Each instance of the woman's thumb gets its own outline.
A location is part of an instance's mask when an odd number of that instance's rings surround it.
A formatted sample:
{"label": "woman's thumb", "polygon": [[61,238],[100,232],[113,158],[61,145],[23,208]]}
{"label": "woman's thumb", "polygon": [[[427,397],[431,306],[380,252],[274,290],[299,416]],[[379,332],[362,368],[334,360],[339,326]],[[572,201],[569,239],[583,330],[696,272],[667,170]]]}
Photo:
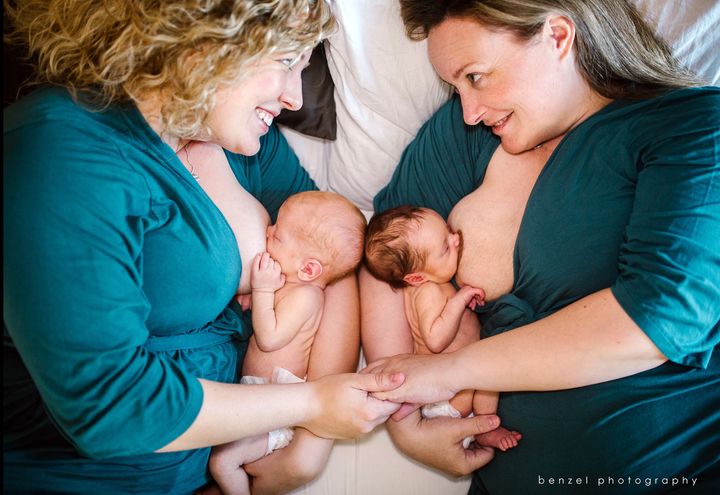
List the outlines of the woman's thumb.
{"label": "woman's thumb", "polygon": [[487,415],[481,415],[465,418],[454,422],[460,430],[457,436],[463,438],[471,435],[475,436],[481,434],[486,433],[495,429],[500,426],[500,418],[496,415],[489,414]]}
{"label": "woman's thumb", "polygon": [[371,373],[359,375],[361,388],[369,392],[377,392],[390,391],[396,389],[404,382],[405,378],[404,374],[400,372],[395,372],[391,373]]}

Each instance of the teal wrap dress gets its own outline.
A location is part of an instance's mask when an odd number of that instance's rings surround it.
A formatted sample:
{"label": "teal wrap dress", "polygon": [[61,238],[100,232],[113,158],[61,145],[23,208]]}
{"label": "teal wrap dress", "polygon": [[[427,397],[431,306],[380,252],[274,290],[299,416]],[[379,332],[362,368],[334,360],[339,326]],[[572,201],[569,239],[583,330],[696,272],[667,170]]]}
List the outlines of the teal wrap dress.
{"label": "teal wrap dress", "polygon": [[[167,493],[190,494],[208,481],[206,465],[210,449],[158,454],[152,453],[181,435],[198,415],[203,397],[198,377],[221,382],[235,382],[252,328],[234,299],[241,272],[241,262],[234,234],[222,214],[166,144],[152,130],[134,105],[116,105],[100,113],[75,102],[65,89],[45,87],[4,110],[3,284],[4,322],[3,383],[4,493]],[[238,182],[264,205],[273,219],[283,201],[293,193],[316,187],[276,128],[261,138],[261,151],[252,158],[225,152]]]}
{"label": "teal wrap dress", "polygon": [[[675,489],[696,493],[720,493],[720,352],[716,348],[720,340],[720,88],[681,89],[648,101],[614,101],[569,132],[546,163],[528,199],[514,251],[514,284],[512,292],[477,310],[483,339],[539,320],[592,293],[609,287],[621,306],[669,359],[665,365],[624,379],[565,391],[501,393],[498,412],[504,426],[524,434],[518,447],[502,453],[474,474],[472,494],[663,493]],[[405,151],[389,185],[375,197],[375,211],[405,204],[428,207],[447,217],[454,205],[482,183],[486,167],[500,140],[486,127],[464,125],[459,97],[455,97],[435,114]]]}

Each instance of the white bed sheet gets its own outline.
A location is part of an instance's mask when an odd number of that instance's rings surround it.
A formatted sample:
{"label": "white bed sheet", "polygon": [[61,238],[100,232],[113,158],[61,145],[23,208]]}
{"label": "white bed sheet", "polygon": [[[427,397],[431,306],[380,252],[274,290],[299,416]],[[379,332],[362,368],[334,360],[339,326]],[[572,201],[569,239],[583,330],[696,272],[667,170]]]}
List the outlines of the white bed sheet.
{"label": "white bed sheet", "polygon": [[[308,137],[286,128],[282,131],[320,188],[344,195],[357,204],[369,218],[372,213],[372,198],[388,182],[403,151],[421,126],[451,95],[451,89],[437,77],[427,57],[425,42],[411,42],[405,36],[399,13],[398,0],[336,0],[331,2],[341,27],[326,45],[328,63],[334,81],[338,121],[337,141],[331,142]],[[318,479],[293,493],[297,495],[458,495],[467,493],[470,476],[454,480],[405,457],[394,448],[385,429],[381,427],[357,440],[337,441],[327,467]],[[632,0],[638,7],[658,33],[668,41],[681,61],[711,84],[720,86],[720,0]]]}

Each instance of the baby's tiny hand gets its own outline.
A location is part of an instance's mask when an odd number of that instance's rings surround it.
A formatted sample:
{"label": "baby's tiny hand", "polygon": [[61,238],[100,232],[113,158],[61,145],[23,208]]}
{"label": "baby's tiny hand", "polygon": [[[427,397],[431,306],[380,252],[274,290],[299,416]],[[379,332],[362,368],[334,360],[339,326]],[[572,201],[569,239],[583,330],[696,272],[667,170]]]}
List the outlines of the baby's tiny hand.
{"label": "baby's tiny hand", "polygon": [[471,287],[473,286],[466,285],[459,290],[456,296],[461,297],[466,305],[473,311],[477,305],[482,306],[485,304],[484,300],[485,294],[482,289]]}
{"label": "baby's tiny hand", "polygon": [[256,290],[270,292],[274,292],[283,287],[286,279],[285,275],[282,273],[280,264],[276,261],[272,259],[268,253],[258,253],[252,264],[251,279],[251,287],[254,292]]}

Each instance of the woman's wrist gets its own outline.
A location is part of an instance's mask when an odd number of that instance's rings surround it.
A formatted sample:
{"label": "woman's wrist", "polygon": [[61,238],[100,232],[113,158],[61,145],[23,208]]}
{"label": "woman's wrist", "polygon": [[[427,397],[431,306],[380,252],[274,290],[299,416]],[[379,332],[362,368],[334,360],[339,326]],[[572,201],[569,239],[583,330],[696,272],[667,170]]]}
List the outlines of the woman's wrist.
{"label": "woman's wrist", "polygon": [[477,378],[477,374],[473,371],[477,366],[477,359],[473,359],[471,350],[476,345],[470,345],[451,353],[441,354],[444,360],[441,364],[441,372],[440,383],[446,383],[450,389],[456,393],[462,390],[474,389],[478,389]]}
{"label": "woman's wrist", "polygon": [[297,425],[310,431],[317,435],[315,426],[318,422],[318,420],[322,413],[322,400],[317,381],[303,383],[303,399],[299,406],[301,413],[302,420],[297,423]]}

